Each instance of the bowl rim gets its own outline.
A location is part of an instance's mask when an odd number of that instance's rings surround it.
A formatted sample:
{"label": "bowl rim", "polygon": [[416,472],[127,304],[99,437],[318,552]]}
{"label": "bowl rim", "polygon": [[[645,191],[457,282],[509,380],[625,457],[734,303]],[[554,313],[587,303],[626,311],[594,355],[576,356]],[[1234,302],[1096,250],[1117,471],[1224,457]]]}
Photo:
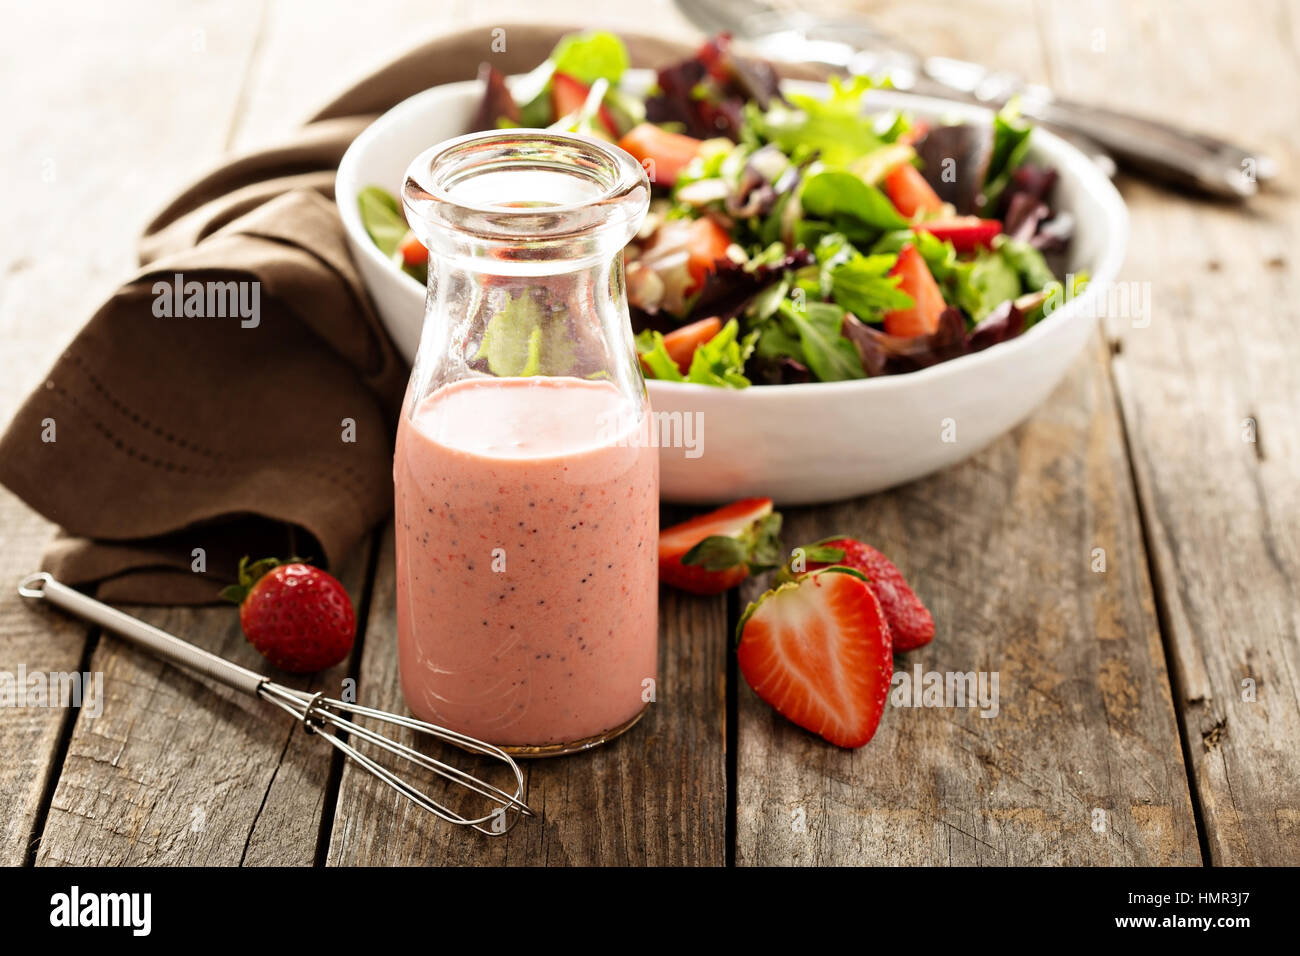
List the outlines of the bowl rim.
{"label": "bowl rim", "polygon": [[[747,395],[772,393],[792,398],[809,393],[832,398],[843,393],[901,388],[908,384],[928,384],[1000,361],[1009,361],[1069,321],[1087,321],[1099,313],[1078,314],[1093,309],[1105,288],[1118,276],[1125,257],[1128,237],[1128,210],[1116,187],[1093,161],[1072,144],[1043,127],[1035,125],[1030,152],[1046,151],[1058,169],[1066,169],[1081,183],[1083,195],[1096,203],[1102,215],[1105,241],[1083,293],[1071,297],[1028,330],[1008,341],[912,372],[842,381],[783,384],[755,384],[743,389],[722,389],[707,385],[646,379],[649,389],[718,397],[718,392]],[[366,233],[354,198],[362,187],[355,168],[370,144],[409,113],[422,113],[427,102],[479,90],[479,80],[463,80],[434,86],[408,97],[375,119],[351,142],[339,163],[335,192],[336,205],[353,246],[382,268],[418,287],[418,282],[381,253]],[[984,105],[873,88],[865,94],[866,105],[904,109],[920,115],[990,122],[995,112]],[[784,80],[781,88],[815,95],[828,93],[828,83],[808,80]],[[622,82],[633,87],[650,83],[653,70],[630,69]],[[341,185],[349,190],[346,201],[339,202]]]}

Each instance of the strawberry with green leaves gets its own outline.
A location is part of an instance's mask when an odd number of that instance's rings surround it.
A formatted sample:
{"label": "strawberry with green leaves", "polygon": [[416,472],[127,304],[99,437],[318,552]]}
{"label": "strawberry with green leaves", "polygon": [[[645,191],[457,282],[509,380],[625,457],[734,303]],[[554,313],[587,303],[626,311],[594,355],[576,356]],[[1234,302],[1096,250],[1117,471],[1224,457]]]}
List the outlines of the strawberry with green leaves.
{"label": "strawberry with green leaves", "polygon": [[[836,565],[847,567],[859,571],[868,579],[889,623],[895,651],[909,651],[928,644],[935,635],[935,624],[930,613],[909,585],[898,568],[883,554],[869,545],[851,538],[836,536],[802,547],[803,571],[810,572]],[[792,567],[793,561],[785,566],[778,576],[778,580],[792,580],[797,576]]]}
{"label": "strawberry with green leaves", "polygon": [[269,558],[250,563],[246,556],[239,562],[238,583],[223,590],[220,596],[239,605],[241,626],[250,643],[277,668],[295,673],[307,673],[326,669],[344,660],[352,649],[356,628],[353,606],[343,585],[329,573],[294,558],[285,563]]}
{"label": "strawberry with green leaves", "polygon": [[737,585],[753,572],[769,570],[780,564],[782,554],[779,539],[781,515],[773,510],[773,501],[767,497],[741,500],[661,531],[659,539],[659,575],[662,582],[693,593],[704,595],[717,594]]}
{"label": "strawberry with green leaves", "polygon": [[870,741],[882,717],[892,678],[892,640],[889,625],[872,589],[859,571],[834,565],[778,584],[750,605],[738,624],[737,662],[743,676],[757,694],[789,720],[839,746],[854,749]]}

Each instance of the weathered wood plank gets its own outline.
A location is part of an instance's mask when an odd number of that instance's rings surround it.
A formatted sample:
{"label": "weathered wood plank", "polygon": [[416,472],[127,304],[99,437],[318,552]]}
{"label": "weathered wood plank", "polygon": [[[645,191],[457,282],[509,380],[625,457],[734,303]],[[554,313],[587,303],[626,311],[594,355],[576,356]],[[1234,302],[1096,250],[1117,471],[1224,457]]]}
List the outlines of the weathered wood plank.
{"label": "weathered wood plank", "polygon": [[[545,824],[522,827],[503,841],[487,841],[447,828],[349,766],[343,776],[328,862],[350,863],[506,860],[524,862],[723,862],[725,813],[724,718],[724,662],[718,642],[726,625],[723,602],[680,601],[666,597],[661,631],[666,635],[659,703],[631,734],[596,753],[528,765],[531,803],[546,812]],[[412,43],[430,31],[427,5],[398,2],[384,8],[389,29],[366,40],[340,28],[341,10],[289,0],[273,3],[237,144],[251,147],[289,131],[294,117],[305,115],[333,90],[320,88],[318,71],[303,68],[304,57],[329,67],[333,75],[356,75],[396,50],[392,38],[408,34]],[[397,681],[393,609],[394,585],[390,542],[381,553],[359,687],[361,702],[405,712]],[[539,18],[511,3],[486,3],[463,11],[485,25]],[[585,22],[590,11],[577,2],[549,6],[543,20]],[[644,26],[633,12],[609,11],[623,28]],[[680,15],[665,8],[665,24],[682,29]],[[669,660],[669,648],[684,642],[689,650]],[[303,44],[303,25],[310,31],[310,43]]]}
{"label": "weathered wood plank", "polygon": [[[11,12],[0,58],[0,101],[8,126],[0,151],[7,174],[0,183],[0,205],[6,210],[6,228],[0,235],[0,420],[5,423],[101,297],[133,267],[135,233],[152,209],[222,148],[235,105],[238,78],[252,46],[252,28],[239,14],[247,2],[205,9],[190,19],[177,17],[166,2],[145,2],[124,17],[122,9],[86,4],[75,13],[39,4]],[[0,670],[49,673],[77,671],[86,648],[86,626],[30,610],[13,591],[18,579],[35,568],[55,528],[6,492],[0,492]],[[14,866],[26,860],[51,778],[59,772],[59,744],[73,714],[58,708],[0,708],[0,820],[0,862]],[[154,112],[124,113],[121,103],[149,102],[167,113],[166,123]],[[185,77],[186,82],[158,82],[160,76]]]}
{"label": "weathered wood plank", "polygon": [[[664,590],[660,604],[660,671],[656,701],[642,721],[619,739],[588,753],[525,763],[529,804],[542,815],[540,820],[524,820],[505,837],[489,838],[445,824],[396,794],[362,770],[345,764],[327,864],[332,865],[516,864],[521,865],[723,865],[725,857],[725,601],[681,596]],[[390,526],[380,553],[358,687],[358,702],[401,713],[406,712],[398,683],[393,542]],[[462,793],[446,792],[448,805],[464,814],[482,805]],[[452,750],[443,757],[471,769],[487,769]]]}
{"label": "weathered wood plank", "polygon": [[[79,672],[87,633],[85,625],[66,619],[54,621],[27,608],[15,592],[17,582],[35,569],[39,555],[48,541],[53,527],[5,491],[0,491],[0,525],[4,530],[4,544],[0,552],[0,671],[16,682],[22,667],[29,675]],[[59,768],[53,759],[73,714],[61,707],[0,706],[0,751],[7,757],[0,765],[0,865],[20,865],[26,862],[41,810],[41,801]]]}
{"label": "weathered wood plank", "polygon": [[[1300,238],[1300,200],[1293,189],[1266,192],[1242,208],[1174,198],[1142,183],[1124,186],[1132,213],[1132,236],[1124,280],[1150,296],[1150,321],[1117,307],[1106,319],[1108,334],[1123,347],[1112,363],[1150,543],[1154,574],[1210,857],[1215,864],[1293,864],[1300,860],[1300,541],[1300,305],[1295,253]],[[1224,19],[1222,8],[1207,2],[1180,4],[1177,12],[1113,1],[1056,9],[1050,22],[1055,72],[1069,91],[1231,136],[1272,153],[1292,179],[1300,159],[1294,119],[1300,83],[1295,67],[1300,45],[1294,4],[1261,2],[1242,17]],[[1104,40],[1101,52],[1082,49],[1094,30]],[[1187,51],[1181,59],[1151,56],[1156,51]]]}
{"label": "weathered wood plank", "polygon": [[[998,672],[1001,709],[987,720],[971,709],[889,709],[875,740],[858,753],[837,750],[779,718],[742,683],[738,690],[737,863],[872,863],[876,864],[1198,862],[1199,853],[1123,443],[1102,355],[1094,349],[1031,421],[960,467],[892,492],[828,508],[800,510],[789,515],[785,540],[791,545],[839,532],[861,536],[895,558],[932,610],[940,630],[932,646],[898,657],[899,671]],[[932,53],[970,57],[1041,81],[1047,73],[1033,4],[996,3],[962,8],[960,18],[930,4],[891,4],[862,12]],[[1103,548],[1109,558],[1106,574],[1090,571],[1092,549]],[[1093,819],[1106,821],[1105,832],[1093,831]]]}
{"label": "weathered wood plank", "polygon": [[[37,865],[227,865],[246,864],[311,865],[315,859],[332,753],[327,744],[308,738],[291,719],[276,708],[165,664],[113,637],[102,636],[92,656],[90,670],[103,673],[104,698],[102,716],[78,715],[41,839]],[[239,664],[270,674],[271,670],[243,636],[234,608],[127,608],[128,612]],[[307,679],[275,673],[281,683],[338,696],[350,664],[345,663]],[[360,605],[369,549],[362,548],[339,574],[356,606]]]}
{"label": "weathered wood plank", "polygon": [[[739,689],[738,864],[1192,864],[1200,861],[1197,840],[1123,443],[1099,345],[1029,422],[961,466],[898,490],[831,507],[790,512],[784,537],[789,546],[841,532],[871,542],[895,560],[932,611],[938,627],[933,644],[896,658],[896,672],[997,672],[999,694],[996,715],[985,719],[977,707],[888,708],[874,741],[857,752],[839,750],[776,716],[746,685]],[[1093,571],[1094,549],[1104,549],[1106,571]]]}
{"label": "weathered wood plank", "polygon": [[[383,29],[356,30],[356,10],[347,3],[323,3],[318,0],[271,0],[257,66],[250,75],[249,95],[234,142],[237,148],[255,148],[284,135],[323,104],[352,83],[429,37],[482,24],[484,57],[491,57],[492,28],[517,23],[584,24],[592,22],[591,5],[583,0],[551,0],[543,6],[513,0],[446,0],[433,6],[421,0],[387,0],[367,8],[373,23],[383,23]],[[599,26],[604,29],[651,32],[690,37],[693,30],[669,0],[659,0],[651,18],[643,5],[610,5],[600,10]],[[508,33],[503,38],[508,47],[510,40]]]}

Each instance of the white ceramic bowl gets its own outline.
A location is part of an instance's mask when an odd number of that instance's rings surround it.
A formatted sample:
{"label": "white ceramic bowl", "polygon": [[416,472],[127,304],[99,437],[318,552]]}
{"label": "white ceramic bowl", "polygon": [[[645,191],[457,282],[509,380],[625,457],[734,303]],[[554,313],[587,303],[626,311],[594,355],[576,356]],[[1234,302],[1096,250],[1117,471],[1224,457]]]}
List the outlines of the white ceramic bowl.
{"label": "white ceramic bowl", "polygon": [[[1069,261],[1071,272],[1088,271],[1092,280],[1085,292],[1051,313],[1021,336],[983,351],[912,373],[846,382],[751,387],[743,391],[655,381],[648,382],[655,413],[695,414],[701,428],[693,448],[661,448],[662,495],[667,501],[713,503],[748,496],[769,496],[782,505],[821,502],[869,493],[912,480],[965,459],[1027,418],[1058,384],[1091,336],[1100,310],[1095,300],[1116,277],[1124,257],[1128,214],[1116,189],[1086,156],[1061,139],[1039,128],[1033,135],[1031,156],[1058,169],[1055,208],[1073,213],[1076,223]],[[380,253],[363,229],[356,200],[359,190],[374,183],[397,193],[410,160],[429,146],[464,132],[481,93],[478,81],[437,86],[400,103],[377,120],[349,147],[339,167],[335,194],[352,252],[383,321],[401,352],[410,360],[418,347],[426,290]],[[867,100],[870,109],[898,107],[931,120],[991,122],[987,109],[954,102],[876,91]],[[633,70],[626,85],[634,89],[650,81],[650,73]],[[791,83],[789,87],[816,94],[825,90],[820,84]]]}

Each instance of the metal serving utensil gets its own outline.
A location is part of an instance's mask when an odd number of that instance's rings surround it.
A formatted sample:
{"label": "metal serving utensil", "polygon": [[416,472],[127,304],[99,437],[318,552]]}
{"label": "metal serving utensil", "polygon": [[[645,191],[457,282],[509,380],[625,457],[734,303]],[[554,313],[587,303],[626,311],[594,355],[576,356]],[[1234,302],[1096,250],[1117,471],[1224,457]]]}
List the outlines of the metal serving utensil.
{"label": "metal serving utensil", "polygon": [[[524,801],[526,789],[520,766],[499,747],[430,723],[287,687],[202,649],[64,585],[44,571],[27,576],[17,590],[23,598],[44,601],[98,625],[169,662],[194,671],[244,693],[266,700],[295,717],[309,734],[317,735],[402,795],[446,822],[471,828],[490,836],[502,836],[523,817],[536,814]],[[510,768],[516,781],[513,794],[358,723],[358,719],[385,723],[427,735],[470,752],[501,761]],[[484,797],[491,809],[479,816],[468,817],[445,806],[353,745],[360,741],[409,761],[441,778]]]}
{"label": "metal serving utensil", "polygon": [[1197,133],[1158,120],[1061,98],[1044,86],[1029,84],[1017,75],[954,58],[923,56],[901,38],[877,29],[861,17],[813,13],[780,7],[772,0],[677,0],[677,5],[688,18],[706,32],[729,31],[770,60],[822,64],[853,73],[889,79],[894,88],[905,92],[966,100],[996,107],[1019,95],[1021,113],[1062,132],[1077,134],[1105,148],[1126,166],[1149,177],[1221,198],[1241,200],[1256,194],[1259,185],[1277,176],[1277,165],[1271,158],[1218,138]]}

